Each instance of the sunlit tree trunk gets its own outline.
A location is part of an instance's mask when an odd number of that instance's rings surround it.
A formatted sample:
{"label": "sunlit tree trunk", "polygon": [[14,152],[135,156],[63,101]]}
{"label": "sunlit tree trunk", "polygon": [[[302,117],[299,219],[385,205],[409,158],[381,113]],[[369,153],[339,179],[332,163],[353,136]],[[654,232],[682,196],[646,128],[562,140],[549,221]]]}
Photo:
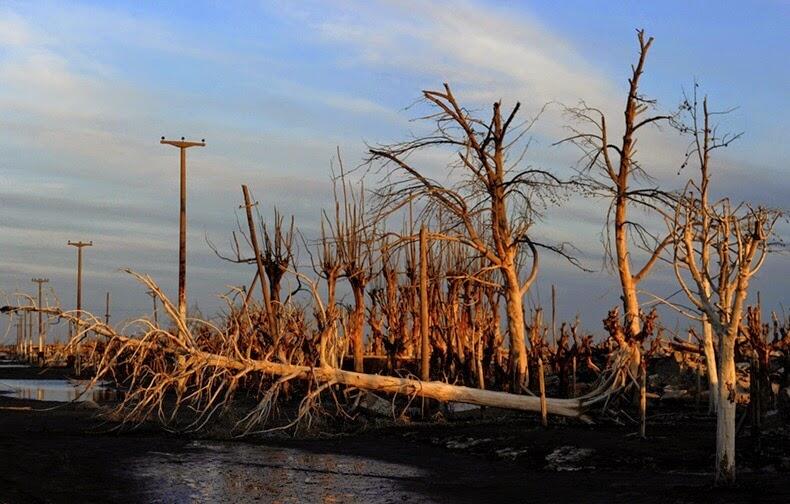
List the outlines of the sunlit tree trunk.
{"label": "sunlit tree trunk", "polygon": [[508,329],[510,336],[510,357],[513,368],[515,391],[526,384],[528,379],[528,362],[525,343],[526,337],[524,318],[522,290],[516,273],[512,268],[505,271],[506,292],[506,311],[508,319]]}
{"label": "sunlit tree trunk", "polygon": [[[735,334],[728,334],[721,339],[720,352],[719,385],[716,392],[718,397],[717,421],[715,482],[721,485],[727,485],[735,482],[735,443],[736,421],[736,401],[737,381],[735,361]],[[729,331],[737,333],[737,327],[734,331]]]}
{"label": "sunlit tree trunk", "polygon": [[708,382],[709,394],[709,413],[715,413],[719,402],[718,389],[718,383],[719,379],[718,375],[716,357],[714,349],[713,334],[713,329],[707,315],[703,315],[702,327],[703,331],[703,348],[705,359]]}

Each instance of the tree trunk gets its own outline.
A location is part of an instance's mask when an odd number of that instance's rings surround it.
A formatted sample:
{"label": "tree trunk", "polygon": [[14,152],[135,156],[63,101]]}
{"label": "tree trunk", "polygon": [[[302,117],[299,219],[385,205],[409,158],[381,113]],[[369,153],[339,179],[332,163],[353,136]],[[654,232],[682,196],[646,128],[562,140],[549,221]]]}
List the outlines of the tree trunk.
{"label": "tree trunk", "polygon": [[621,286],[624,311],[625,329],[628,333],[625,339],[629,340],[640,333],[639,304],[636,289],[636,283],[631,272],[630,257],[628,249],[628,239],[626,230],[627,214],[627,199],[623,196],[618,196],[616,203],[615,216],[615,244],[617,265]]}
{"label": "tree trunk", "polygon": [[[330,382],[348,385],[366,390],[419,396],[444,401],[451,401],[477,405],[534,412],[541,412],[540,397],[520,395],[453,385],[437,381],[424,382],[417,380],[387,376],[366,374],[325,367],[317,368],[305,366],[283,364],[267,361],[247,361],[243,362],[214,354],[203,352],[193,352],[197,356],[209,365],[227,369],[254,371],[280,376],[292,376],[297,379],[314,380],[320,383]],[[580,400],[546,398],[546,407],[549,414],[573,417],[580,417],[582,413]]]}
{"label": "tree trunk", "polygon": [[525,340],[525,328],[522,295],[517,273],[513,267],[505,270],[506,292],[506,310],[508,318],[508,326],[510,337],[510,353],[515,385],[514,392],[518,393],[526,383],[527,377],[528,361],[526,353]]}
{"label": "tree trunk", "polygon": [[716,360],[713,341],[713,331],[712,326],[708,320],[707,316],[703,314],[702,330],[703,334],[703,347],[707,371],[707,375],[709,387],[709,414],[713,414],[717,411],[718,399],[718,376]]}
{"label": "tree trunk", "polygon": [[353,291],[355,302],[354,310],[351,315],[351,324],[352,332],[351,336],[353,348],[354,371],[360,373],[364,372],[364,342],[363,338],[364,328],[364,312],[365,308],[364,299],[364,288],[354,286]]}
{"label": "tree trunk", "polygon": [[736,329],[727,335],[721,338],[720,352],[717,424],[715,481],[717,485],[728,485],[735,482],[735,441],[736,419],[736,399],[737,383],[734,348]]}

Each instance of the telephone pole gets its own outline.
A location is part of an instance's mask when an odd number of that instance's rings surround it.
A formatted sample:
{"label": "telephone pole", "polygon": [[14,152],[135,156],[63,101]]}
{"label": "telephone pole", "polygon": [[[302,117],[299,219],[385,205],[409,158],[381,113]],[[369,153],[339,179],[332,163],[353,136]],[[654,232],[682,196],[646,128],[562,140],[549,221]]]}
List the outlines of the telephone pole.
{"label": "telephone pole", "polygon": [[38,315],[39,347],[38,349],[40,353],[44,353],[44,328],[41,309],[42,309],[42,284],[50,282],[48,278],[33,278],[31,281],[38,284]]}
{"label": "telephone pole", "polygon": [[[92,241],[88,242],[84,242],[80,241],[76,242],[68,241],[68,245],[77,247],[78,256],[77,273],[76,308],[77,312],[76,317],[79,323],[81,318],[82,300],[82,249],[93,245]],[[78,334],[80,329],[79,324],[77,324],[75,335]]]}
{"label": "telephone pole", "polygon": [[185,141],[184,136],[179,140],[167,140],[163,135],[159,143],[169,145],[179,148],[180,152],[180,207],[179,230],[179,272],[178,295],[178,310],[181,321],[185,324],[187,307],[186,300],[186,189],[186,149],[193,147],[201,147],[205,146],[205,138],[199,142],[193,141]]}
{"label": "telephone pole", "polygon": [[22,355],[27,359],[28,351],[28,322],[29,312],[25,310],[22,314]]}
{"label": "telephone pole", "polygon": [[22,317],[22,313],[17,313],[17,321],[16,325],[17,333],[17,355],[18,357],[22,355],[23,341],[23,334]]}
{"label": "telephone pole", "polygon": [[33,351],[33,320],[32,313],[26,311],[28,323],[28,352],[27,354],[29,359],[32,359]]}
{"label": "telephone pole", "polygon": [[110,294],[109,290],[106,294],[106,300],[105,321],[105,325],[109,326],[110,314]]}

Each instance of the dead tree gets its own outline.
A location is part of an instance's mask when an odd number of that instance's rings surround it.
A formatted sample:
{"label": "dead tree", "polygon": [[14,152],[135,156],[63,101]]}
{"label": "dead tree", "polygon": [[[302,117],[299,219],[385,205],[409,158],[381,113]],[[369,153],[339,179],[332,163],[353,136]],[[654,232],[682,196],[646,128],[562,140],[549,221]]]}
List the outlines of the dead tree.
{"label": "dead tree", "polygon": [[262,262],[269,281],[269,290],[275,313],[282,304],[281,295],[281,286],[282,280],[294,259],[294,219],[292,215],[288,228],[284,228],[285,220],[275,206],[274,211],[274,226],[273,231],[262,218],[261,226],[263,230],[263,241]]}
{"label": "dead tree", "polygon": [[[520,165],[524,152],[511,156],[533,122],[522,125],[514,121],[520,109],[518,102],[509,113],[503,114],[500,102],[494,102],[490,119],[484,120],[473,116],[460,104],[446,83],[443,91],[423,91],[423,97],[434,111],[427,117],[437,126],[434,132],[407,142],[371,148],[369,162],[381,162],[387,171],[388,183],[379,191],[382,207],[392,211],[402,208],[414,198],[424,198],[426,205],[426,219],[442,210],[444,218],[441,227],[433,225],[435,235],[443,235],[442,239],[455,240],[470,248],[487,262],[486,269],[498,270],[501,280],[500,285],[505,297],[510,345],[511,367],[515,390],[523,388],[528,366],[525,339],[523,298],[537,276],[539,268],[538,247],[547,247],[534,239],[533,227],[546,197],[555,189],[559,182],[550,172]],[[425,169],[417,165],[412,154],[432,148],[448,148],[456,150],[456,161],[449,163],[460,175],[457,183],[451,185],[429,178]],[[524,260],[529,260],[530,266],[523,268]],[[549,247],[562,253],[562,247]]]}
{"label": "dead tree", "polygon": [[[645,63],[653,38],[646,38],[643,29],[637,33],[640,54],[628,80],[629,87],[624,112],[624,131],[620,144],[615,144],[610,137],[606,116],[602,111],[584,104],[566,109],[569,116],[578,124],[570,127],[572,134],[557,144],[569,142],[579,147],[583,152],[582,165],[577,179],[580,185],[593,196],[607,198],[610,202],[606,218],[605,254],[617,270],[622,296],[625,333],[624,338],[632,353],[634,374],[641,359],[641,350],[635,345],[641,331],[638,286],[648,275],[670,242],[671,235],[661,238],[630,218],[629,211],[634,207],[662,213],[671,199],[668,193],[644,183],[653,180],[636,158],[638,133],[646,126],[659,124],[672,118],[668,115],[645,116],[655,102],[641,95],[639,89]],[[634,245],[646,251],[649,257],[638,270],[634,264]]]}
{"label": "dead tree", "polygon": [[[699,170],[699,179],[692,182],[693,188],[698,195],[700,208],[710,207],[710,162],[713,151],[726,147],[741,136],[741,134],[719,133],[717,127],[711,123],[711,116],[725,114],[730,111],[711,112],[708,108],[707,96],[703,98],[701,109],[698,100],[698,85],[695,81],[692,94],[685,95],[680,109],[684,116],[672,121],[674,125],[681,133],[692,137],[681,169],[695,162]],[[718,397],[716,391],[718,384],[718,377],[713,338],[713,329],[706,313],[701,313],[702,337],[710,393],[709,412],[716,412]],[[700,255],[699,259],[702,269],[706,271],[710,270],[712,246],[712,229],[710,212],[701,212],[699,222],[695,229],[694,239],[697,243]],[[710,281],[703,276],[703,287],[707,296],[711,295],[712,286]]]}
{"label": "dead tree", "polygon": [[321,233],[318,246],[318,257],[313,257],[313,267],[319,278],[323,279],[326,287],[326,298],[324,310],[317,310],[315,315],[318,328],[320,365],[324,366],[338,367],[345,352],[345,347],[339,339],[338,327],[340,315],[337,303],[337,283],[342,271],[342,264],[338,256],[336,241],[332,235],[334,228],[325,213],[321,222]]}
{"label": "dead tree", "polygon": [[[341,174],[335,181],[335,220],[333,230],[336,251],[343,275],[350,285],[354,300],[354,304],[350,312],[347,327],[348,338],[353,349],[353,365],[356,372],[364,372],[364,337],[366,304],[365,299],[365,291],[372,274],[372,246],[374,230],[369,220],[368,210],[365,205],[364,187],[361,182],[357,188],[348,180],[338,151],[338,160]],[[340,185],[340,194],[338,194],[338,181]]]}
{"label": "dead tree", "polygon": [[[698,310],[706,315],[719,341],[718,356],[718,382],[717,441],[715,479],[718,484],[729,484],[735,481],[735,425],[737,381],[735,362],[735,348],[751,279],[763,264],[769,250],[769,241],[775,224],[780,215],[777,211],[743,205],[733,208],[727,199],[703,207],[697,193],[689,192],[678,204],[672,224],[674,239],[674,270],[681,288]],[[716,255],[716,265],[702,263],[702,252],[697,237],[703,220],[708,223],[709,242]]]}
{"label": "dead tree", "polygon": [[[541,398],[483,390],[437,382],[368,374],[315,365],[290,347],[287,353],[294,358],[285,363],[247,357],[235,334],[237,327],[223,328],[211,322],[198,320],[190,327],[182,321],[176,308],[151,278],[127,270],[159,297],[165,312],[174,323],[176,329],[169,331],[155,327],[145,318],[125,327],[136,331],[133,336],[124,335],[88,313],[83,319],[57,308],[41,308],[34,305],[0,307],[0,313],[41,312],[74,322],[82,334],[91,332],[104,339],[102,347],[92,347],[89,359],[97,371],[89,386],[103,380],[121,379],[129,389],[112,416],[124,423],[136,424],[151,418],[174,430],[199,431],[233,402],[243,381],[258,376],[260,390],[259,401],[235,426],[235,431],[241,435],[259,431],[271,414],[280,389],[292,380],[298,380],[310,386],[300,406],[297,418],[290,426],[307,416],[321,393],[338,384],[374,391],[534,412],[541,411]],[[588,420],[584,413],[613,394],[609,380],[604,380],[592,394],[574,399],[544,399],[542,409],[548,413]],[[320,305],[316,287],[312,286],[310,291]],[[178,416],[181,411],[187,411],[186,420]],[[283,328],[290,325],[283,320]]]}
{"label": "dead tree", "polygon": [[[701,112],[699,107],[695,82],[693,94],[685,97],[681,108],[688,114],[688,120],[675,124],[680,131],[690,135],[692,139],[683,166],[695,161],[699,169],[699,179],[690,181],[687,190],[677,207],[671,228],[676,240],[674,259],[676,276],[682,288],[699,311],[703,327],[711,333],[703,335],[703,346],[709,374],[717,371],[717,376],[710,377],[712,402],[717,408],[717,445],[715,479],[718,484],[731,484],[735,478],[735,411],[737,382],[735,364],[736,345],[739,332],[744,332],[743,314],[750,280],[762,265],[769,250],[769,241],[780,212],[773,210],[745,205],[733,208],[727,199],[710,203],[711,153],[734,142],[741,134],[720,133],[711,120],[713,115],[725,114],[730,111],[713,112],[708,109],[707,97],[703,99]],[[712,356],[714,332],[718,339],[718,359]],[[762,332],[751,318],[746,321],[752,332]],[[760,359],[752,359],[752,370],[761,363]],[[756,335],[751,342],[759,347]],[[756,416],[759,424],[759,411]]]}

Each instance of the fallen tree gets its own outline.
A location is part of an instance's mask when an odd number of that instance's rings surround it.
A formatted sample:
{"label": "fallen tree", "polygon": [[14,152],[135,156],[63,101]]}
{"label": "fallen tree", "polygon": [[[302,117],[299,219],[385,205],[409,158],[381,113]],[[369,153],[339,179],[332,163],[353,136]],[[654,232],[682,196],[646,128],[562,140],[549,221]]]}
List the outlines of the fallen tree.
{"label": "fallen tree", "polygon": [[[137,423],[156,418],[167,428],[178,430],[197,430],[205,426],[218,411],[229,406],[244,379],[253,377],[260,393],[258,403],[236,425],[241,435],[257,431],[265,424],[283,385],[293,380],[300,380],[308,386],[296,418],[289,426],[309,416],[318,396],[337,384],[369,391],[531,412],[541,412],[541,398],[402,377],[377,375],[344,370],[324,365],[310,365],[309,359],[292,347],[281,353],[273,348],[268,351],[269,358],[255,358],[238,342],[244,342],[243,326],[231,324],[225,330],[208,321],[182,320],[173,305],[150,277],[130,272],[158,297],[174,325],[173,329],[165,330],[142,318],[133,324],[146,329],[134,337],[124,335],[90,314],[65,311],[58,308],[39,308],[34,305],[0,307],[2,313],[34,311],[65,319],[77,325],[78,333],[66,348],[72,351],[91,334],[98,336],[101,343],[79,346],[87,352],[85,358],[96,370],[93,382],[112,380],[128,389],[115,414],[123,422]],[[597,404],[605,403],[628,382],[627,354],[612,359],[610,368],[603,373],[593,391],[583,396],[571,399],[545,398],[546,410],[550,414],[589,420],[585,413]],[[187,425],[179,423],[177,413],[185,407],[196,414]],[[292,361],[276,362],[276,355],[286,355]],[[285,334],[276,341],[288,342],[294,340]]]}

